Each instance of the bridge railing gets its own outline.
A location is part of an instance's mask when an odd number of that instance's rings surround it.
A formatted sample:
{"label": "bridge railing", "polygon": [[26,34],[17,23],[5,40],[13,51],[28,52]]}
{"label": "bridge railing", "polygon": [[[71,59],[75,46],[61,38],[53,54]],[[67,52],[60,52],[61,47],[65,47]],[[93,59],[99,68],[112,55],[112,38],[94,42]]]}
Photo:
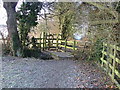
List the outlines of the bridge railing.
{"label": "bridge railing", "polygon": [[103,43],[102,57],[101,60],[101,67],[103,67],[103,68],[108,74],[111,78],[114,83],[116,84],[119,89],[120,89],[120,47],[118,47],[118,46],[105,43]]}

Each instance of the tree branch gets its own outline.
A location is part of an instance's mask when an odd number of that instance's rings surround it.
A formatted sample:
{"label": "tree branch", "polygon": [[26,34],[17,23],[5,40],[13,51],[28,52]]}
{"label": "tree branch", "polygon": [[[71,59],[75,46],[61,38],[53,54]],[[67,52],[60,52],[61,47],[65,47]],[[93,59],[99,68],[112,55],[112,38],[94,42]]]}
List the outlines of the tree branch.
{"label": "tree branch", "polygon": [[118,18],[118,12],[110,8],[104,7],[104,6],[94,2],[87,2],[87,3],[95,6],[99,9],[102,9],[108,12],[113,15],[117,20]]}
{"label": "tree branch", "polygon": [[106,23],[110,24],[114,24],[118,23],[118,20],[101,20],[99,21],[90,21],[90,25],[94,25],[101,24],[108,24]]}

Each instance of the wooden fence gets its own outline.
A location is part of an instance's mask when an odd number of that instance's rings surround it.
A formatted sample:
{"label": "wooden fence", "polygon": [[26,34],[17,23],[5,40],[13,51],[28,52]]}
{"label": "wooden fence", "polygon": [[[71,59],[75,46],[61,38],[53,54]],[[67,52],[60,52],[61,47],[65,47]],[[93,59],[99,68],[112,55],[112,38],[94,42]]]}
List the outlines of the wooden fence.
{"label": "wooden fence", "polygon": [[76,50],[77,48],[77,43],[79,43],[75,40],[69,41],[66,39],[62,39],[61,34],[52,34],[43,32],[43,33],[40,34],[40,38],[35,38],[36,40],[36,44],[39,48],[43,50],[53,48],[51,47],[55,47],[57,51],[61,48],[63,48],[65,52],[67,49]]}
{"label": "wooden fence", "polygon": [[118,53],[120,53],[120,47],[117,47],[119,46],[109,44],[103,43],[103,48],[102,52],[101,65],[103,68],[108,74],[111,78],[114,83],[116,84],[119,89],[120,89],[120,58],[119,60],[120,57]]}

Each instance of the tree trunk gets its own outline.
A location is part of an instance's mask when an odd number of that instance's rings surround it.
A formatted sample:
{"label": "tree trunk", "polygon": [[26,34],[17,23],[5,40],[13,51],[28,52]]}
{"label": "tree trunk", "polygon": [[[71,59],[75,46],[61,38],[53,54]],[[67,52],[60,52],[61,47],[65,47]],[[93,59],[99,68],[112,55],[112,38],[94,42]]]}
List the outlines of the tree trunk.
{"label": "tree trunk", "polygon": [[17,4],[17,2],[4,2],[4,8],[6,9],[7,15],[7,25],[8,31],[11,41],[11,43],[13,51],[13,55],[16,56],[22,56],[22,48],[18,33],[17,28],[16,13],[15,8]]}

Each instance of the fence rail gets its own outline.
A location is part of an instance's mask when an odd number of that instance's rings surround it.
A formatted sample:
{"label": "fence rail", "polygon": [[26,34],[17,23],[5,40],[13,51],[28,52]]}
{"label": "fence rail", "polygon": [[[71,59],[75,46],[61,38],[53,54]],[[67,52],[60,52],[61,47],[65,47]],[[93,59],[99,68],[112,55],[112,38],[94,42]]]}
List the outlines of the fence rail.
{"label": "fence rail", "polygon": [[69,41],[66,39],[62,39],[61,34],[51,34],[43,32],[44,33],[41,33],[39,38],[35,38],[36,40],[36,45],[40,47],[38,48],[41,48],[43,50],[47,49],[45,48],[49,49],[54,46],[56,47],[56,51],[57,50],[60,48],[64,48],[64,51],[68,50],[66,49],[77,50],[77,43],[79,43],[75,40]]}
{"label": "fence rail", "polygon": [[103,43],[102,57],[101,60],[101,67],[103,67],[103,68],[108,74],[111,78],[114,83],[116,84],[119,89],[120,89],[120,59],[118,58],[120,58],[118,54],[117,56],[117,52],[120,52],[120,47],[118,47],[118,46],[105,43]]}

